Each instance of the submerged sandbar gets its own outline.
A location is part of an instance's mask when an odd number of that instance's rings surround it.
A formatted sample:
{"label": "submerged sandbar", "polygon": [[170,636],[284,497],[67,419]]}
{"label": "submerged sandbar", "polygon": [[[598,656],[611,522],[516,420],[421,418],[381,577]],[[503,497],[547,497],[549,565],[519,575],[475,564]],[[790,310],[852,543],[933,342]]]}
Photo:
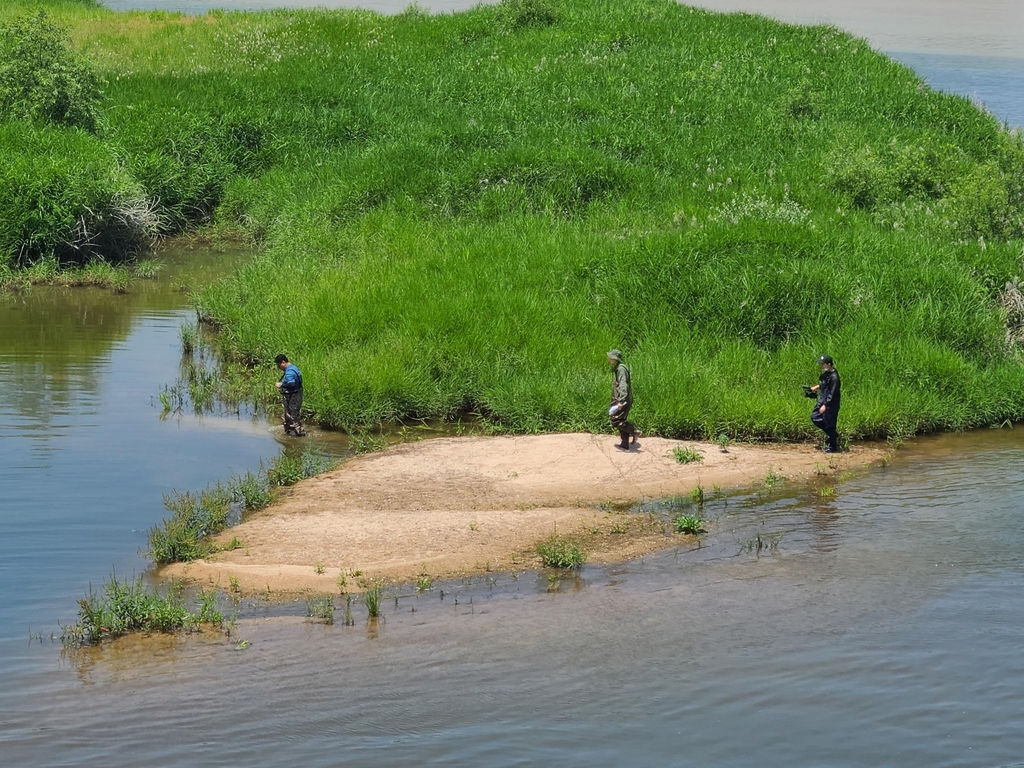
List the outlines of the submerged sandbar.
{"label": "submerged sandbar", "polygon": [[[886,446],[856,445],[847,453],[828,456],[807,445],[730,445],[725,453],[715,444],[644,437],[639,450],[618,452],[610,436],[587,434],[549,434],[521,436],[439,438],[391,447],[385,451],[356,457],[331,472],[299,483],[279,501],[218,537],[223,545],[236,536],[243,546],[203,560],[169,566],[162,573],[252,592],[336,591],[339,574],[359,574],[361,579],[413,580],[422,575],[436,578],[536,567],[535,543],[554,532],[584,536],[591,563],[623,560],[679,543],[659,525],[644,524],[648,517],[624,511],[631,503],[689,493],[698,486],[726,490],[758,486],[770,472],[794,482],[823,472],[836,473],[868,465],[886,456]],[[697,449],[704,461],[680,465],[672,454],[677,445]]]}

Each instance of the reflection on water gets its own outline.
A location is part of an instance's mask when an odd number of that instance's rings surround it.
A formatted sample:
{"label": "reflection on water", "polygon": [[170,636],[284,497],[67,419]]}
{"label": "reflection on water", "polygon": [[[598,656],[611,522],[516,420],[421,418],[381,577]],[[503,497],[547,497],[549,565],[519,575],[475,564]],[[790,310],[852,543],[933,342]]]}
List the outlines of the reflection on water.
{"label": "reflection on water", "polygon": [[[665,552],[610,569],[589,568],[552,590],[546,574],[493,575],[485,580],[450,583],[426,593],[402,592],[398,606],[386,599],[384,621],[371,630],[361,610],[353,627],[316,625],[294,615],[241,619],[235,632],[252,644],[244,651],[209,633],[187,641],[160,638],[149,657],[138,639],[114,643],[60,668],[37,669],[17,681],[32,697],[4,713],[0,748],[20,766],[91,762],[112,766],[146,764],[464,765],[909,766],[1001,766],[1018,762],[1024,742],[1024,657],[1018,652],[1024,631],[1024,480],[1019,473],[1024,447],[1019,429],[922,440],[906,448],[888,468],[846,481],[824,502],[818,488],[787,488],[775,496],[720,500],[708,508],[714,533],[699,550]],[[742,543],[758,533],[783,535],[775,555],[741,553]]]}

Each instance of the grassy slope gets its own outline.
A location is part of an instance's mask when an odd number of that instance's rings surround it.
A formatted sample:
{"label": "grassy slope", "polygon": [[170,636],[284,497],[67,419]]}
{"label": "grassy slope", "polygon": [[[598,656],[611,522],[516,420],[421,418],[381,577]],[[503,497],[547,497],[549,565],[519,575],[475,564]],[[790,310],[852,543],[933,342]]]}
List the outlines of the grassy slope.
{"label": "grassy slope", "polygon": [[1024,417],[1024,367],[1007,345],[998,291],[1021,271],[1020,208],[1024,162],[1020,142],[964,99],[930,92],[913,73],[834,29],[793,27],[748,15],[719,16],[659,0],[564,0],[552,25],[528,24],[508,6],[443,17],[316,11],[213,15],[193,20],[165,14],[123,14],[52,3],[107,78],[107,125],[102,137],[175,227],[209,217],[250,228],[266,244],[263,254],[200,299],[204,312],[224,325],[226,345],[241,356],[261,360],[285,349],[305,371],[308,404],[326,423],[351,424],[409,416],[451,416],[474,408],[514,430],[601,428],[609,381],[603,352],[621,346],[633,368],[640,426],[670,435],[811,435],[796,384],[815,378],[814,357],[824,349],[836,356],[847,393],[841,427],[854,436],[962,427]]}

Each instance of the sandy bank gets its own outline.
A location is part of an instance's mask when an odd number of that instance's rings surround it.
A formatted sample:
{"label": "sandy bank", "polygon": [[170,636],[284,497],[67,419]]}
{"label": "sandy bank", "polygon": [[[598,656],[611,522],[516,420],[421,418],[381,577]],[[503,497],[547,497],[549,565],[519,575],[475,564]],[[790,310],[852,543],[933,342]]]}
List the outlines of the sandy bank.
{"label": "sandy bank", "polygon": [[[808,478],[817,471],[838,472],[866,465],[884,456],[884,446],[859,446],[832,459],[807,445],[733,445],[725,453],[716,445],[645,437],[639,449],[626,454],[615,450],[612,436],[583,434],[555,434],[527,436],[443,438],[402,445],[350,460],[335,471],[300,483],[279,501],[221,536],[223,542],[238,536],[244,547],[193,563],[168,566],[163,574],[211,582],[226,588],[235,578],[243,591],[336,591],[339,573],[346,572],[352,589],[359,578],[414,579],[423,573],[438,578],[488,570],[508,570],[538,565],[533,550],[537,541],[556,531],[583,535],[592,562],[622,560],[677,543],[661,524],[613,506],[687,493],[696,487],[731,489],[758,485],[771,470],[792,482]],[[704,455],[703,463],[677,464],[671,450],[680,445],[696,448]]]}

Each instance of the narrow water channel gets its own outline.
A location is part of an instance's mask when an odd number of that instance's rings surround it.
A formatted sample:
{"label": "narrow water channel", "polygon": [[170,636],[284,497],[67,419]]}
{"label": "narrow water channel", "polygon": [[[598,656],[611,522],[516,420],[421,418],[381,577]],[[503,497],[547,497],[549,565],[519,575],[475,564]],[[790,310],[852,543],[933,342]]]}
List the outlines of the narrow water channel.
{"label": "narrow water channel", "polygon": [[179,328],[196,317],[188,305],[187,287],[207,282],[229,269],[243,255],[185,251],[164,254],[158,279],[136,282],[124,296],[104,289],[38,287],[0,297],[0,509],[0,711],[10,707],[11,676],[21,665],[38,663],[41,656],[27,645],[28,631],[49,633],[57,628],[55,621],[74,619],[76,602],[90,583],[100,585],[113,569],[124,576],[143,571],[149,564],[137,552],[146,546],[146,531],[163,517],[162,495],[173,489],[197,489],[232,472],[252,468],[281,450],[268,423],[245,415],[199,417],[187,412],[162,420],[158,395],[163,387],[176,381],[180,359]]}
{"label": "narrow water channel", "polygon": [[[280,450],[277,433],[265,421],[244,415],[161,418],[158,393],[179,371],[178,327],[193,318],[183,289],[229,270],[233,254],[169,253],[161,276],[122,295],[92,289],[37,289],[0,298],[0,766],[276,765],[853,766],[1024,766],[1024,427],[921,439],[903,448],[889,467],[839,484],[834,497],[795,487],[770,498],[733,499],[713,507],[716,534],[699,551],[669,551],[612,569],[593,568],[553,586],[543,574],[499,575],[389,602],[382,624],[329,627],[307,623],[292,610],[243,601],[237,633],[250,644],[242,651],[219,636],[131,639],[67,657],[47,638],[58,620],[73,620],[78,596],[114,571],[126,575],[144,570],[145,531],[163,516],[160,496],[254,467]],[[933,86],[974,96],[1010,124],[1024,124],[1024,50],[1015,2],[937,3],[925,19],[919,0],[878,3],[873,17],[857,4],[729,0],[732,5],[804,21],[863,19],[888,41],[883,46],[923,74]],[[211,6],[298,5],[290,0],[107,0],[110,6],[203,10]],[[743,546],[759,533],[777,543],[777,551],[755,554]],[[445,11],[473,3],[435,1],[426,6]]]}

